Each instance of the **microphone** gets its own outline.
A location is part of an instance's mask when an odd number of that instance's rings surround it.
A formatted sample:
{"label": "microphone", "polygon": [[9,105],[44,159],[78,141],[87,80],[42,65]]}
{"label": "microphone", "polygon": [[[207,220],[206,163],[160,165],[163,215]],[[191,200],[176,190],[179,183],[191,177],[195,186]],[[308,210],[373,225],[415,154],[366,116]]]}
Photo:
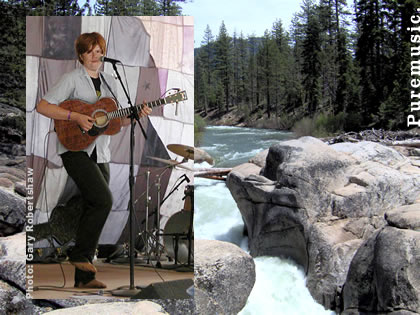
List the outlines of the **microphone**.
{"label": "microphone", "polygon": [[120,63],[121,63],[121,61],[114,59],[103,56],[102,56],[99,58],[101,62],[109,62],[113,64]]}

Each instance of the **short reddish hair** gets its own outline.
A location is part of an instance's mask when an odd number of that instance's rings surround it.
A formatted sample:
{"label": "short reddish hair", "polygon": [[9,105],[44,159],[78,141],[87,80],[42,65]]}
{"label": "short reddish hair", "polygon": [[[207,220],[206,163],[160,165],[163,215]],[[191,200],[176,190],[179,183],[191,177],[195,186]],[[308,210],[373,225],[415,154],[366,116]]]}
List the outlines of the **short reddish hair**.
{"label": "short reddish hair", "polygon": [[80,58],[83,53],[90,52],[97,44],[100,47],[104,55],[106,52],[106,43],[104,37],[100,34],[96,32],[91,32],[93,33],[84,33],[79,36],[75,42],[75,49],[79,60],[82,65],[84,61]]}

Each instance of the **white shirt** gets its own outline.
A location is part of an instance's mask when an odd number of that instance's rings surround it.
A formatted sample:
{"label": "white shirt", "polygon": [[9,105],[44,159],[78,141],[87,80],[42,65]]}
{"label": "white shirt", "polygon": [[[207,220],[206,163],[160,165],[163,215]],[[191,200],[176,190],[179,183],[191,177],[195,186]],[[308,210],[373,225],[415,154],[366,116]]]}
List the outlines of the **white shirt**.
{"label": "white shirt", "polygon": [[[58,105],[59,104],[66,100],[76,99],[91,104],[96,103],[98,99],[94,85],[91,78],[84,67],[82,65],[81,67],[63,75],[59,81],[44,95],[43,99],[49,103]],[[90,156],[96,145],[97,157],[97,163],[105,163],[110,162],[111,154],[109,149],[110,139],[110,135],[100,135],[93,143],[83,150]],[[102,71],[100,76],[101,84],[101,98],[106,97],[113,97],[112,93],[109,90],[107,84],[102,80],[105,79],[115,96],[117,96],[117,89],[114,77]],[[57,139],[57,152],[59,155],[68,151]]]}

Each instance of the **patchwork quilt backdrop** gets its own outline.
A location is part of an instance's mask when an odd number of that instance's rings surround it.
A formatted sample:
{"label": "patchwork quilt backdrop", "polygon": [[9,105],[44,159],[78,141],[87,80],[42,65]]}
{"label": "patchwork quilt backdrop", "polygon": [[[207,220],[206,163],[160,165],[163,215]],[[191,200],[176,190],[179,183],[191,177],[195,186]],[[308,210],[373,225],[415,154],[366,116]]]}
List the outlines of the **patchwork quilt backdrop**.
{"label": "patchwork quilt backdrop", "polygon": [[[157,177],[161,177],[161,201],[175,187],[184,173],[193,180],[193,172],[177,169],[164,169],[165,165],[146,157],[153,156],[168,159],[182,159],[165,148],[169,144],[181,144],[192,146],[194,141],[193,89],[193,17],[178,17],[27,17],[26,80],[27,89],[26,98],[27,140],[26,146],[27,166],[34,169],[34,195],[36,203],[35,224],[46,222],[55,206],[66,202],[77,193],[77,189],[67,174],[56,151],[56,136],[52,120],[36,112],[35,106],[63,74],[81,66],[74,51],[74,42],[81,33],[90,32],[100,32],[107,42],[107,56],[121,61],[125,67],[118,66],[118,71],[128,87],[133,104],[156,100],[174,87],[186,91],[189,100],[174,104],[167,105],[154,109],[151,115],[140,120],[147,134],[147,142],[139,127],[135,127],[135,189],[136,235],[144,229],[146,202],[146,172],[151,171],[149,184],[151,200],[148,211],[154,211],[157,199]],[[100,238],[99,244],[120,244],[128,241],[129,165],[129,152],[130,126],[111,138],[110,188],[113,194],[113,207]],[[163,229],[168,219],[175,213],[183,209],[185,181],[161,206],[161,228]],[[118,100],[123,107],[128,107],[128,102],[118,81]],[[111,64],[105,63],[104,71],[112,74],[113,70]],[[45,242],[39,242],[38,247],[47,246]],[[192,167],[193,162],[189,161],[186,165]]]}

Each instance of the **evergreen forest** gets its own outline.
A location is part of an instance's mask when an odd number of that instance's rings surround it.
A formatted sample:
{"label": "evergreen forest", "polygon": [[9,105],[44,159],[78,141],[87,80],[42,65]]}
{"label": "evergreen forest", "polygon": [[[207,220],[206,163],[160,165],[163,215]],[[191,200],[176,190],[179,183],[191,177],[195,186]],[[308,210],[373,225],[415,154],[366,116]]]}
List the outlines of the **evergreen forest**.
{"label": "evergreen forest", "polygon": [[[263,121],[263,127],[289,129],[298,123],[319,124],[328,132],[340,130],[359,130],[367,128],[406,129],[406,116],[410,113],[411,74],[410,67],[411,60],[410,49],[416,45],[410,42],[413,24],[410,19],[420,5],[420,0],[318,0],[303,0],[300,11],[295,14],[287,31],[280,20],[269,22],[264,36],[246,35],[239,33],[228,34],[225,23],[221,24],[216,35],[208,26],[203,35],[200,48],[195,50],[195,107],[201,116],[222,115],[234,110],[246,125],[252,125],[253,120]],[[182,15],[181,3],[189,0],[97,0],[76,1],[72,0],[53,1],[35,0],[1,0],[0,5],[3,32],[0,37],[1,70],[0,87],[0,102],[23,109],[25,105],[25,16],[32,15]]]}
{"label": "evergreen forest", "polygon": [[202,117],[221,116],[233,110],[241,117],[240,121],[249,126],[256,120],[263,121],[262,127],[289,129],[298,124],[318,124],[328,133],[339,131],[360,130],[366,128],[407,129],[406,118],[410,111],[410,65],[411,59],[410,50],[413,45],[410,41],[412,23],[410,19],[420,5],[419,0],[356,0],[352,2],[344,0],[303,0],[300,11],[294,15],[289,31],[284,28],[281,20],[273,21],[262,37],[240,33],[228,34],[225,23],[221,24],[216,36],[207,25],[200,47],[195,49],[195,109]]}

